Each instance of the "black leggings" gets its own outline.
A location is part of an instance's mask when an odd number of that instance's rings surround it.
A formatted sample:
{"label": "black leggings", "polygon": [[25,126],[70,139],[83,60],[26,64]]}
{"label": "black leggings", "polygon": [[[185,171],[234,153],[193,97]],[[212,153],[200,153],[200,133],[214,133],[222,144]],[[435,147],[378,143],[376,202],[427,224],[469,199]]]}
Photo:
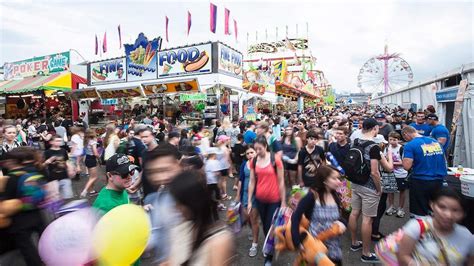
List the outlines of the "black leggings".
{"label": "black leggings", "polygon": [[387,204],[387,200],[388,194],[386,193],[382,193],[380,199],[378,206],[377,215],[373,220],[372,227],[372,234],[378,234],[379,232],[380,223],[382,218],[383,217],[386,210]]}

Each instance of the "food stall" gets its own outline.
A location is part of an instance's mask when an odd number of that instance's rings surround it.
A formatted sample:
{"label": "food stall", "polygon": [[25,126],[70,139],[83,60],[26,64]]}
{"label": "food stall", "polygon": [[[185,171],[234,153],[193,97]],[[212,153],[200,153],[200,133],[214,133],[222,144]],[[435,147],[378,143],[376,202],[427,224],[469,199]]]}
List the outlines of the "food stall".
{"label": "food stall", "polygon": [[121,110],[128,111],[128,107],[136,104],[148,106],[146,111],[153,115],[157,115],[188,125],[205,120],[208,124],[213,119],[218,118],[222,115],[232,115],[237,110],[233,101],[246,91],[241,89],[242,77],[242,54],[226,45],[219,42],[209,42],[161,50],[161,37],[149,41],[141,32],[134,44],[125,44],[125,56],[91,63],[88,66],[88,72],[89,90],[93,88],[97,93],[98,99],[119,99],[118,104],[121,98],[125,108],[115,108],[114,111]]}

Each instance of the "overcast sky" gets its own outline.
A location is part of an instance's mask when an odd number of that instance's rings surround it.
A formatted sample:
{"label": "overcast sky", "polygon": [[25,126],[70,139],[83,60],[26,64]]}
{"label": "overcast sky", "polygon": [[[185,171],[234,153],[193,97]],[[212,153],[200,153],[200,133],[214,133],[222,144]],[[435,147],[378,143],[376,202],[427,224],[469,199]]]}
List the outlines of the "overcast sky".
{"label": "overcast sky", "polygon": [[[218,6],[217,35],[209,32],[209,1],[171,2],[157,1],[77,0],[73,1],[17,0],[0,0],[0,64],[68,50],[74,47],[89,61],[101,59],[94,55],[94,37],[96,33],[101,40],[106,30],[109,51],[102,59],[123,55],[123,49],[119,49],[117,25],[121,25],[123,43],[132,42],[141,31],[149,38],[164,36],[165,14],[170,20],[169,33],[170,43],[164,42],[163,48],[214,40],[220,40],[244,52],[247,45],[247,32],[250,32],[250,41],[255,43],[255,32],[258,31],[258,41],[265,41],[265,28],[271,41],[275,39],[275,28],[279,27],[279,38],[284,37],[285,25],[289,26],[289,37],[296,37],[296,23],[298,27],[299,37],[306,37],[306,21],[309,25],[309,40],[313,55],[318,59],[317,68],[324,71],[328,79],[338,91],[357,91],[357,77],[360,67],[371,57],[382,53],[386,41],[391,52],[399,52],[412,67],[415,81],[423,80],[474,60],[474,36],[473,23],[474,5],[472,1],[392,1],[388,2],[374,1],[225,1],[211,1]],[[231,11],[231,19],[237,19],[239,35],[237,44],[233,36],[224,36],[224,7]],[[188,39],[185,34],[188,9],[192,14],[192,29]]]}

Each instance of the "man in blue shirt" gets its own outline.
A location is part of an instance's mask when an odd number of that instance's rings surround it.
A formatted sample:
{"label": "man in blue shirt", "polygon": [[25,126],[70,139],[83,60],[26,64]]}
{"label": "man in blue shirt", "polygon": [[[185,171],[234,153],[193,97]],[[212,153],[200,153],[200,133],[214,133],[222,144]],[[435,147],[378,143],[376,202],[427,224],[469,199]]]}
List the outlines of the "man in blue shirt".
{"label": "man in blue shirt", "polygon": [[427,216],[431,212],[429,204],[430,199],[434,192],[443,186],[443,180],[447,174],[447,165],[443,150],[440,144],[434,139],[420,135],[415,128],[408,126],[402,130],[402,135],[408,143],[404,147],[404,153],[402,162],[404,169],[408,171],[411,169],[411,176],[409,180],[409,197],[410,213],[417,216]]}
{"label": "man in blue shirt", "polygon": [[427,115],[427,122],[432,126],[431,137],[436,140],[442,145],[444,153],[447,157],[447,148],[449,147],[450,139],[450,135],[449,131],[444,125],[440,124],[439,125],[438,116],[432,113]]}
{"label": "man in blue shirt", "polygon": [[430,135],[432,128],[429,124],[425,123],[425,114],[422,112],[417,112],[416,117],[416,123],[411,123],[410,126],[416,129],[420,135],[426,136],[430,136]]}
{"label": "man in blue shirt", "polygon": [[247,130],[244,134],[244,141],[247,145],[252,144],[257,136],[258,135],[254,132],[255,128],[255,123],[252,121],[248,121],[247,124]]}

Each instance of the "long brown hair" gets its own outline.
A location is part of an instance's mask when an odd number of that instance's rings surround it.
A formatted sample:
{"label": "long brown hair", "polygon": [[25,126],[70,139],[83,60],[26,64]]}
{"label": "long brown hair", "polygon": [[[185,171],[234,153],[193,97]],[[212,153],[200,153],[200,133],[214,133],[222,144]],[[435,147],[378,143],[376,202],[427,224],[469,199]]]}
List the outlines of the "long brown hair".
{"label": "long brown hair", "polygon": [[84,140],[84,147],[87,147],[89,143],[89,141],[96,138],[97,136],[96,131],[93,129],[87,129],[85,133]]}
{"label": "long brown hair", "polygon": [[[315,190],[318,194],[321,205],[325,206],[325,199],[324,201],[325,194],[329,192],[327,192],[325,183],[329,176],[335,172],[335,173],[339,173],[338,170],[330,166],[322,165],[318,167],[315,177],[314,176],[315,181],[312,185],[311,188]],[[341,202],[339,194],[338,194],[335,190],[330,192],[334,198],[339,208],[341,208]]]}

